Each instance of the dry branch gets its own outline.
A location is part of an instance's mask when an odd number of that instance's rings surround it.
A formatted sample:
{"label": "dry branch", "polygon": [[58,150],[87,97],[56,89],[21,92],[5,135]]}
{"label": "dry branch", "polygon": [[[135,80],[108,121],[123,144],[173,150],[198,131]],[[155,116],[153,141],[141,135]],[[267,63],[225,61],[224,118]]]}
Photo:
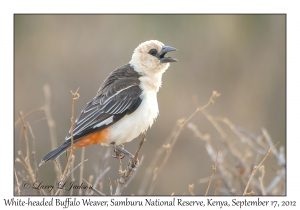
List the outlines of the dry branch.
{"label": "dry branch", "polygon": [[18,191],[17,191],[19,196],[20,196],[21,190],[20,191],[20,186],[16,172],[16,170],[14,167],[14,173],[17,185],[17,187]]}
{"label": "dry branch", "polygon": [[[24,118],[38,111],[43,111],[44,109],[43,105],[42,107],[36,108],[30,111],[25,114],[22,114],[23,118],[24,119],[26,119]],[[17,119],[19,120],[16,120],[14,125],[16,126],[17,125],[20,123],[21,123],[21,118]]]}
{"label": "dry branch", "polygon": [[[72,171],[70,169],[70,165],[73,153],[74,148],[73,147],[74,139],[73,135],[74,123],[74,106],[75,100],[76,100],[81,96],[77,93],[79,89],[79,87],[74,94],[71,90],[72,96],[72,109],[71,126],[71,145],[70,152],[66,166],[64,171],[59,182],[64,183],[67,178],[67,174],[70,170],[72,174]],[[62,189],[58,189],[55,195],[59,195],[59,194],[61,190]]]}
{"label": "dry branch", "polygon": [[219,179],[216,184],[214,195],[216,195],[214,196],[218,195],[218,190],[220,186],[220,182],[221,183]]}
{"label": "dry branch", "polygon": [[146,139],[146,132],[144,132],[143,135],[142,139],[137,150],[133,159],[129,159],[129,164],[128,162],[127,168],[124,173],[122,173],[121,177],[117,181],[117,185],[115,193],[115,195],[121,195],[123,189],[125,184],[129,180],[133,173],[135,171],[139,164],[138,156],[141,149]]}
{"label": "dry branch", "polygon": [[[81,164],[80,169],[80,178],[78,179],[82,180],[83,178],[83,176],[84,164]],[[81,162],[83,162],[85,153],[85,147],[82,148],[81,158]],[[79,194],[80,195],[82,195],[82,190],[80,187]]]}
{"label": "dry branch", "polygon": [[[154,173],[153,174],[152,182],[149,189],[148,194],[149,195],[151,195],[156,185],[156,181],[159,174],[162,171],[166,164],[169,159],[170,156],[173,148],[184,128],[191,119],[201,112],[210,105],[214,103],[214,99],[221,95],[217,91],[213,91],[208,103],[202,107],[198,107],[187,119],[178,120],[179,127],[174,136],[170,141],[163,145],[166,151],[166,155],[162,163],[158,169],[157,170],[153,170]],[[156,162],[162,153],[161,151],[158,157],[158,154],[157,157],[155,160]],[[152,169],[146,169],[150,171]],[[153,164],[151,165],[155,165],[157,164]]]}
{"label": "dry branch", "polygon": [[261,177],[259,177],[260,186],[261,186],[262,195],[266,195],[265,192],[265,188],[263,182],[264,177],[265,173],[264,166],[263,164],[259,169],[262,174],[261,173]]}
{"label": "dry branch", "polygon": [[194,184],[190,184],[192,185],[189,185],[189,193],[193,196],[195,196],[194,191],[193,193],[194,188]]}
{"label": "dry branch", "polygon": [[265,160],[272,151],[279,143],[279,142],[270,149],[269,150],[265,157],[263,159],[260,163],[259,165],[254,167],[248,182],[245,189],[243,194],[244,196],[248,194],[247,191],[252,180],[252,179],[256,172],[261,166]]}
{"label": "dry branch", "polygon": [[35,140],[35,136],[34,135],[31,127],[28,121],[26,124],[30,132],[32,139],[32,156],[34,164],[35,172],[35,178],[38,179],[38,168],[36,158],[35,148],[36,148]]}
{"label": "dry branch", "polygon": [[91,190],[97,194],[101,196],[105,196],[106,195],[101,192],[97,190],[88,182],[83,178],[81,179],[86,182],[89,186],[90,188],[91,186]]}
{"label": "dry branch", "polygon": [[217,169],[218,155],[218,148],[217,151],[216,156],[215,165],[212,166],[212,174],[210,178],[210,179],[206,192],[205,196],[209,195],[208,194],[209,189],[214,175]]}
{"label": "dry branch", "polygon": [[207,113],[205,110],[203,113],[216,129],[218,131],[222,138],[222,141],[224,141],[229,149],[231,155],[233,155],[233,156],[238,163],[239,161],[239,165],[243,167],[244,168],[246,168],[246,164],[244,159],[242,155],[232,142],[232,141],[228,136],[226,133],[221,127],[215,118]]}
{"label": "dry branch", "polygon": [[[17,162],[21,163],[24,168],[25,168],[29,175],[31,179],[32,183],[36,182],[36,177],[31,165],[30,158],[30,151],[28,135],[27,133],[28,123],[25,124],[23,117],[24,116],[20,113],[22,112],[18,112],[20,118],[23,126],[23,133],[25,138],[26,150],[26,157],[24,157],[21,150],[19,150],[19,154],[22,158],[23,160],[18,159],[20,158],[16,158],[15,162]],[[46,194],[42,188],[40,191],[43,195],[47,195]]]}

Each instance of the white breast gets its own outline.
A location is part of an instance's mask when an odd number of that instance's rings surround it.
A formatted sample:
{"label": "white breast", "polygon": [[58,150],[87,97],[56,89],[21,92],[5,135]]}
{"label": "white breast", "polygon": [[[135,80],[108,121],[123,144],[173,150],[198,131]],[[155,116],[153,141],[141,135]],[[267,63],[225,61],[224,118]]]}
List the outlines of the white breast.
{"label": "white breast", "polygon": [[157,101],[157,93],[160,83],[161,75],[158,82],[158,88],[154,87],[154,82],[150,83],[150,78],[143,76],[140,77],[141,82],[140,86],[143,91],[141,97],[142,101],[140,105],[134,112],[129,115],[124,116],[123,118],[114,124],[110,127],[109,136],[109,143],[115,142],[118,145],[132,140],[148,129],[150,127],[151,127],[159,112]]}

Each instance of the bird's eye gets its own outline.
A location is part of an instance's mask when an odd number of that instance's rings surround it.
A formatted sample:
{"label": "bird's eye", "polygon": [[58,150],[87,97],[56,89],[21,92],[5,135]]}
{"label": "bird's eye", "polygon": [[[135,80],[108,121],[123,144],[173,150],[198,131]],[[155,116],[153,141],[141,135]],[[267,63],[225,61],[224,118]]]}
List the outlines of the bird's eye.
{"label": "bird's eye", "polygon": [[151,49],[148,53],[154,56],[157,55],[158,51],[155,49]]}

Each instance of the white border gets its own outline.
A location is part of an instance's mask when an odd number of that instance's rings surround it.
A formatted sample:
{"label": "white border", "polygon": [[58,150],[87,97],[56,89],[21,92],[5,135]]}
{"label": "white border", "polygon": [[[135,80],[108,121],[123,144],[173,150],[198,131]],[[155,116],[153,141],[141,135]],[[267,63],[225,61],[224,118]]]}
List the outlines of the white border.
{"label": "white border", "polygon": [[[1,153],[0,164],[2,169],[1,172],[0,186],[1,198],[0,203],[1,209],[9,209],[4,206],[3,198],[12,198],[13,168],[12,162],[13,154],[13,84],[13,14],[18,13],[121,13],[215,13],[276,13],[287,14],[287,120],[287,197],[268,197],[264,200],[298,200],[298,206],[300,206],[299,195],[299,181],[298,177],[300,173],[299,166],[299,118],[300,120],[299,111],[299,87],[300,81],[299,74],[300,70],[298,61],[300,53],[299,39],[300,35],[299,31],[300,21],[298,5],[296,1],[291,2],[283,1],[259,1],[255,0],[249,1],[174,1],[165,0],[163,1],[151,0],[146,4],[141,1],[68,1],[63,2],[58,0],[46,1],[6,1],[2,0],[0,5],[1,15],[0,22],[1,34],[0,32],[1,71],[0,75],[1,117],[0,123],[1,133]],[[231,200],[232,198],[220,197],[220,200]],[[137,197],[131,199],[145,199],[142,197]],[[204,196],[197,199],[205,200]],[[184,198],[188,200],[193,199],[189,197]],[[239,200],[244,197],[238,197]],[[167,208],[165,207],[156,207],[159,208]],[[166,199],[169,197],[161,197]],[[109,200],[112,198],[104,198]],[[256,198],[248,198],[252,200]]]}

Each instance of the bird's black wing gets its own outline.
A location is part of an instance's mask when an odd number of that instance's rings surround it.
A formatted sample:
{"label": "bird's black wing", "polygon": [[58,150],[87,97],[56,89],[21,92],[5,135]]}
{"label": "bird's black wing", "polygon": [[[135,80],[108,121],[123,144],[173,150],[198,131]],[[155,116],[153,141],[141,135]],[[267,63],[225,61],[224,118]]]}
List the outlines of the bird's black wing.
{"label": "bird's black wing", "polygon": [[[105,81],[98,91],[96,96],[88,103],[79,116],[76,120],[74,126],[73,133],[74,139],[74,143],[86,136],[94,132],[99,131],[107,127],[121,119],[124,115],[132,113],[136,109],[137,109],[141,102],[140,96],[142,92],[139,86],[140,82],[139,77],[140,76],[128,63],[127,65],[120,67],[111,73]],[[70,130],[66,138],[66,141],[70,141],[71,137],[71,133]]]}

